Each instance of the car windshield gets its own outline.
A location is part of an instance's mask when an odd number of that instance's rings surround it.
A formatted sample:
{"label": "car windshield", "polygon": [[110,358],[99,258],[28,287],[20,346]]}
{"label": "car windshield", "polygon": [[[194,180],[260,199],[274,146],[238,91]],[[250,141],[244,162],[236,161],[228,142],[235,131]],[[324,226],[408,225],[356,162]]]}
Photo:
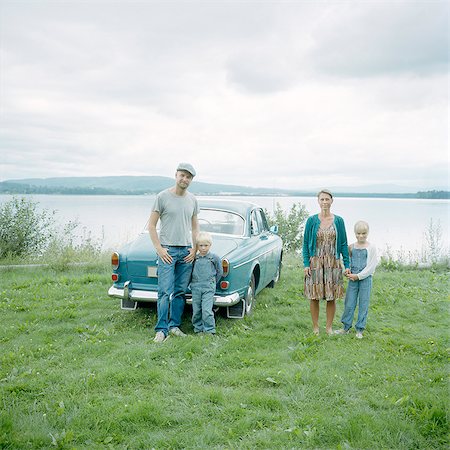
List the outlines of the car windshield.
{"label": "car windshield", "polygon": [[241,236],[244,234],[244,221],[243,217],[235,213],[228,211],[208,209],[201,209],[198,216],[200,228],[201,231],[205,231],[213,233]]}

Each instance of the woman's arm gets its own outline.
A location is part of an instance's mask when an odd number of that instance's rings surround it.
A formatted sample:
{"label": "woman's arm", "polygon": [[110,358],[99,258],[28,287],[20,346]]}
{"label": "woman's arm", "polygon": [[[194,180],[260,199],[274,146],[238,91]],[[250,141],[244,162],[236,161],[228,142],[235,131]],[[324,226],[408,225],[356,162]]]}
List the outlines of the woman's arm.
{"label": "woman's arm", "polygon": [[309,217],[306,222],[303,240],[302,254],[303,256],[303,264],[305,268],[309,268],[310,264],[309,242],[310,238],[311,240],[312,219],[313,218]]}
{"label": "woman's arm", "polygon": [[[337,227],[338,233],[341,233],[340,239],[341,241],[341,248],[339,249],[341,254],[342,254],[345,270],[346,273],[350,273],[350,262],[348,245],[346,232],[344,220],[340,217],[339,218],[340,227]],[[341,255],[335,255],[338,259]]]}
{"label": "woman's arm", "polygon": [[303,240],[303,245],[302,252],[304,269],[304,273],[306,277],[311,277],[310,260],[310,254],[309,250],[310,242],[309,242],[312,237],[313,220],[312,217],[309,217],[306,222]]}

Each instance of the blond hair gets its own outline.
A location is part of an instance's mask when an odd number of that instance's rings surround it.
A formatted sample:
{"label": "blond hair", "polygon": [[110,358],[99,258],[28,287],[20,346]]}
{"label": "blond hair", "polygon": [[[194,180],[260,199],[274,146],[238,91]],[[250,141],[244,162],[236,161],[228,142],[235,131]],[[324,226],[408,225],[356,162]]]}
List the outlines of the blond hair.
{"label": "blond hair", "polygon": [[210,233],[209,232],[201,231],[197,234],[197,236],[196,240],[197,244],[206,242],[207,243],[212,244],[212,237]]}
{"label": "blond hair", "polygon": [[360,220],[356,222],[354,226],[354,231],[357,232],[357,231],[362,229],[363,230],[367,230],[365,231],[369,232],[369,226],[367,222]]}

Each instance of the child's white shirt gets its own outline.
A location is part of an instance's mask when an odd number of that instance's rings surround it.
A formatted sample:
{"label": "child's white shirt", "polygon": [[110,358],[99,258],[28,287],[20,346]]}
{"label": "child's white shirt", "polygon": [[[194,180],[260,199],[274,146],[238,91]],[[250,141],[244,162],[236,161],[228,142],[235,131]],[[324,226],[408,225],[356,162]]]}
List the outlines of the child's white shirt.
{"label": "child's white shirt", "polygon": [[[378,264],[378,260],[376,247],[368,242],[368,247],[361,247],[367,250],[367,263],[365,267],[362,271],[357,274],[359,280],[363,280],[369,276],[373,275]],[[352,251],[355,248],[354,244],[351,244]],[[360,247],[355,247],[359,249]]]}

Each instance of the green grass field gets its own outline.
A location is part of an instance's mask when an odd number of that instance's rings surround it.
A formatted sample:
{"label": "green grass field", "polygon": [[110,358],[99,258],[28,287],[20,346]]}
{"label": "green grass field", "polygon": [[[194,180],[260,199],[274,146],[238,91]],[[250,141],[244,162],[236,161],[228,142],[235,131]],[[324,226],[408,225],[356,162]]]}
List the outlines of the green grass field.
{"label": "green grass field", "polygon": [[[240,321],[217,317],[217,337],[194,337],[187,308],[182,329],[190,334],[187,338],[172,338],[160,345],[152,343],[156,312],[154,307],[131,312],[121,311],[117,300],[108,299],[109,269],[99,266],[71,268],[66,271],[54,271],[48,268],[1,270],[0,303],[2,321],[0,382],[1,392],[0,447],[4,449],[64,448],[69,449],[291,449],[448,449],[448,312],[448,273],[428,270],[376,271],[367,331],[363,340],[356,340],[354,334],[328,337],[324,332],[324,308],[321,312],[322,334],[317,337],[312,335],[308,301],[302,297],[302,269],[292,258],[285,264],[280,283],[273,289],[266,289],[258,297],[254,314]],[[343,301],[338,303],[335,325],[338,329]]]}

